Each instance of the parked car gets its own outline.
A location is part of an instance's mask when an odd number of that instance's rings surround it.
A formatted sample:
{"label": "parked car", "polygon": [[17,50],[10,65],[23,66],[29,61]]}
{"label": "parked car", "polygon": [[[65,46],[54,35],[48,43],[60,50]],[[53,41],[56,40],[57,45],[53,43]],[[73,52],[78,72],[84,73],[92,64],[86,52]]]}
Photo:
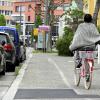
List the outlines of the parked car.
{"label": "parked car", "polygon": [[[16,53],[15,47],[8,33],[2,32],[0,32],[0,42],[2,45],[4,49],[6,54],[5,53],[6,61],[7,67],[6,65],[7,69],[12,70],[16,69],[15,68],[15,65]],[[9,63],[11,66],[8,66]]]}
{"label": "parked car", "polygon": [[16,52],[16,65],[19,65],[20,61],[20,48],[19,37],[18,32],[16,28],[12,28],[7,26],[0,26],[0,31],[2,31],[9,34],[12,39],[13,42],[15,46]]}
{"label": "parked car", "polygon": [[1,75],[5,75],[6,68],[6,64],[5,51],[2,45],[0,43],[0,73]]}
{"label": "parked car", "polygon": [[21,39],[20,41],[20,60],[21,62],[25,60],[26,60],[26,47],[23,41]]}

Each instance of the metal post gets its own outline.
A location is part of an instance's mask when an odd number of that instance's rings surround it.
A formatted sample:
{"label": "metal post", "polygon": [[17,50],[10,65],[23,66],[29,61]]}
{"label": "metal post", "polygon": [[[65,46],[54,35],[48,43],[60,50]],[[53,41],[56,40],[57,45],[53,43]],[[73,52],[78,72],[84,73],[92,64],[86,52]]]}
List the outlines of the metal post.
{"label": "metal post", "polygon": [[20,6],[20,11],[19,9],[20,15],[20,31],[19,29],[21,35],[21,22],[22,18],[21,9],[21,4]]}
{"label": "metal post", "polygon": [[25,14],[23,17],[23,31],[24,41],[24,45],[25,43],[25,27],[26,29],[25,20]]}

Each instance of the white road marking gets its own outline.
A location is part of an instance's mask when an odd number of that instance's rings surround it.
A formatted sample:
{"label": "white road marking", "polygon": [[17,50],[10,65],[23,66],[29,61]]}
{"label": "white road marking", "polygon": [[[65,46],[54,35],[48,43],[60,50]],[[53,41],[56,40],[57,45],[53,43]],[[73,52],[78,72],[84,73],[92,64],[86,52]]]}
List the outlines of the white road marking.
{"label": "white road marking", "polygon": [[65,84],[70,88],[71,88],[70,84],[69,83],[64,75],[64,74],[56,63],[50,58],[48,58],[48,61],[52,63],[56,68],[60,75]]}
{"label": "white road marking", "polygon": [[26,60],[26,61],[23,65],[19,72],[19,74],[14,81],[11,86],[8,90],[6,94],[5,95],[2,100],[14,100],[14,97],[17,91],[19,85],[22,80],[26,69],[29,62],[32,57],[32,54],[27,55],[29,56],[28,60]]}
{"label": "white road marking", "polygon": [[73,61],[67,61],[70,62],[75,62]]}
{"label": "white road marking", "polygon": [[[78,94],[80,94],[80,92],[72,86],[70,84],[66,78],[64,74],[57,64],[50,58],[48,58],[48,61],[54,65],[58,71],[62,79],[67,86],[72,89]],[[91,100],[93,99],[86,98],[86,100]],[[81,93],[81,95],[82,95],[82,94]]]}

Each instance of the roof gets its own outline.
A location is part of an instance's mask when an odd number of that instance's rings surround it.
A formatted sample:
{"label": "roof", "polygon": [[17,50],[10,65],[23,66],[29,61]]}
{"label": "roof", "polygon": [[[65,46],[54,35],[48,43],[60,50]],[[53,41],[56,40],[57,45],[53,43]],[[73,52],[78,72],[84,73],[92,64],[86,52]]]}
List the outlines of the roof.
{"label": "roof", "polygon": [[7,29],[16,30],[16,28],[7,26],[0,26],[0,29]]}

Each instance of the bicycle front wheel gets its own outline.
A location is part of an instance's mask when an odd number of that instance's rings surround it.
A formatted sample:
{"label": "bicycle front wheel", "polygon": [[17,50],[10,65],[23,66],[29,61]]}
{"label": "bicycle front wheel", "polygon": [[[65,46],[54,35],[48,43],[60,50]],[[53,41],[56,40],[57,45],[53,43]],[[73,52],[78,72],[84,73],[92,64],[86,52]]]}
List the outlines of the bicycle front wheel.
{"label": "bicycle front wheel", "polygon": [[80,70],[81,72],[80,68],[76,69],[78,68],[75,68],[74,73],[74,81],[76,86],[79,86],[81,76],[80,75]]}
{"label": "bicycle front wheel", "polygon": [[[90,72],[90,66],[88,62],[86,60],[85,63],[85,70],[84,83],[85,89],[90,89],[92,81],[92,72]],[[88,69],[88,74],[86,70],[86,69]],[[92,63],[92,62],[91,61],[91,63]]]}

